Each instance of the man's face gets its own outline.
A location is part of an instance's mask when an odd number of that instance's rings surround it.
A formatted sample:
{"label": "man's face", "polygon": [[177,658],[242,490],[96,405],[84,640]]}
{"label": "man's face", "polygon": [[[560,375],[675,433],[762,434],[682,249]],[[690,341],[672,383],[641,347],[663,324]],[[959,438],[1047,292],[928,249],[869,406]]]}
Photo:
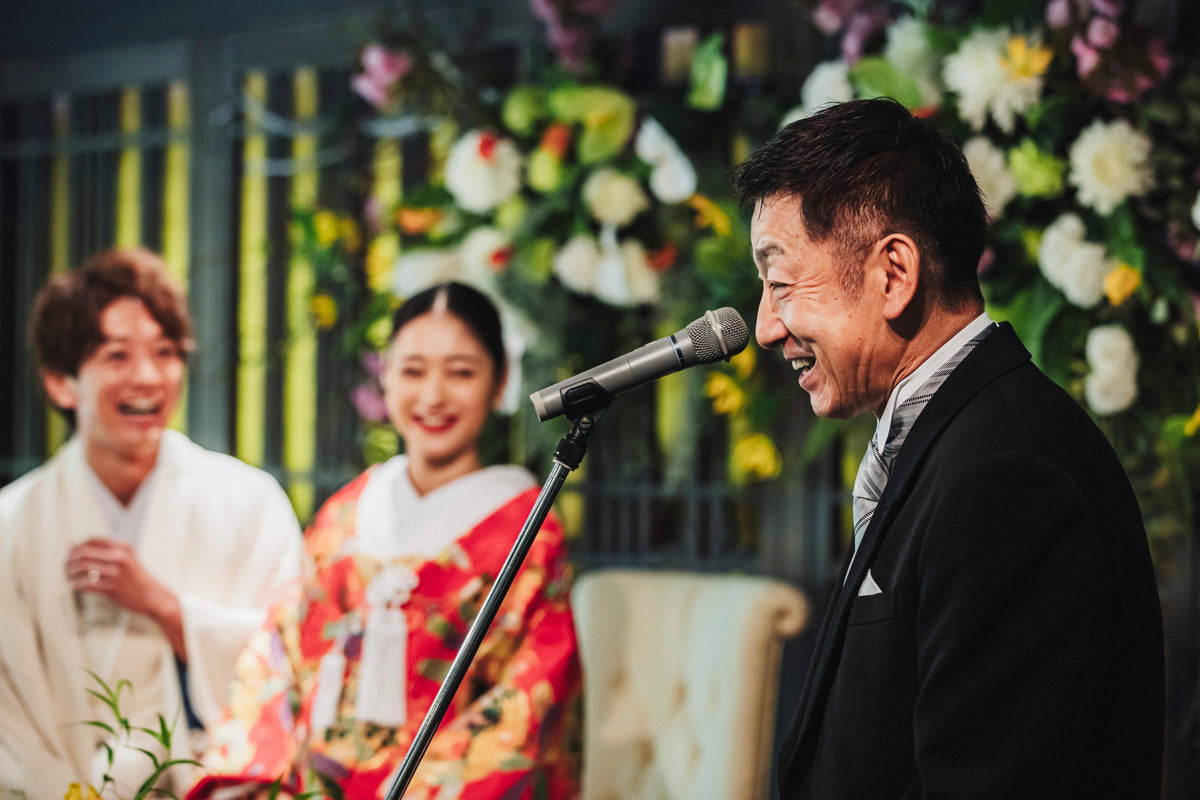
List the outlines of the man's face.
{"label": "man's face", "polygon": [[74,410],[78,432],[94,464],[97,456],[122,460],[152,458],[156,456],[162,433],[179,401],[184,373],[184,363],[178,344],[167,337],[141,301],[131,297],[121,297],[109,304],[102,312],[99,320],[104,342],[82,362],[76,376],[48,375],[44,378],[49,395],[61,407]]}
{"label": "man's face", "polygon": [[[880,414],[892,387],[892,367],[887,355],[890,336],[878,284],[883,279],[870,269],[863,274],[859,264],[839,264],[832,242],[818,244],[809,239],[801,219],[799,197],[776,194],[763,200],[755,210],[751,224],[751,239],[754,258],[763,286],[755,329],[756,339],[764,349],[779,347],[798,375],[798,385],[810,395],[811,408],[818,416],[846,419],[867,411]],[[846,269],[860,273],[857,292],[846,292],[842,275]]]}

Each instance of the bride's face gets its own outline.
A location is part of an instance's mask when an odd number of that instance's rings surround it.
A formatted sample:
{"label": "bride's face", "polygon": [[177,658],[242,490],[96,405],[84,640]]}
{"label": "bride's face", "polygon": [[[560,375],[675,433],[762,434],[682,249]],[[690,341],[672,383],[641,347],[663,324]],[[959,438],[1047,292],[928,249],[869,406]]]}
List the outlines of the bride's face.
{"label": "bride's face", "polygon": [[389,419],[403,438],[410,461],[415,466],[443,470],[449,468],[473,468],[478,465],[478,437],[502,389],[503,381],[492,358],[472,330],[458,316],[446,311],[431,311],[409,320],[394,337],[387,352],[382,380]]}

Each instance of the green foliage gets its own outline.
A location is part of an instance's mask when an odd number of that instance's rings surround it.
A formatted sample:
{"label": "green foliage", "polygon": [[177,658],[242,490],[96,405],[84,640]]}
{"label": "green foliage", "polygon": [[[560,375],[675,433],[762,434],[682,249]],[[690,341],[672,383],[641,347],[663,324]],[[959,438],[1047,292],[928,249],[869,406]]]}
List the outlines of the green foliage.
{"label": "green foliage", "polygon": [[118,749],[125,748],[136,750],[146,756],[150,772],[132,797],[122,800],[143,800],[150,797],[175,797],[174,793],[154,787],[160,778],[170,769],[177,766],[200,766],[198,761],[190,759],[163,758],[157,753],[145,748],[131,744],[130,739],[136,733],[146,734],[167,753],[171,752],[174,730],[161,715],[157,715],[158,726],[154,727],[133,725],[128,717],[121,711],[121,696],[124,691],[134,691],[128,680],[119,680],[115,686],[110,686],[97,674],[88,670],[97,687],[87,689],[88,694],[101,702],[111,713],[112,721],[90,720],[82,724],[100,729],[109,735],[110,739],[101,743],[106,752],[107,766],[101,787],[95,791],[101,795],[114,784],[110,773]]}

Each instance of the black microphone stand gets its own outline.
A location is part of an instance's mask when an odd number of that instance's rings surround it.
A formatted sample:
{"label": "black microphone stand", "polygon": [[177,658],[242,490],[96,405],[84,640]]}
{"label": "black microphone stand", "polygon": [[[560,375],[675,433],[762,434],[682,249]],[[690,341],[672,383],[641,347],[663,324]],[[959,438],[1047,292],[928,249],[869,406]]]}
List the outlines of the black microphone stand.
{"label": "black microphone stand", "polygon": [[572,430],[561,439],[556,449],[551,471],[515,543],[499,572],[452,663],[384,799],[399,800],[410,783],[418,765],[449,706],[465,674],[563,484],[568,474],[579,466],[586,452],[587,440],[592,428],[609,405],[605,404],[574,419]]}

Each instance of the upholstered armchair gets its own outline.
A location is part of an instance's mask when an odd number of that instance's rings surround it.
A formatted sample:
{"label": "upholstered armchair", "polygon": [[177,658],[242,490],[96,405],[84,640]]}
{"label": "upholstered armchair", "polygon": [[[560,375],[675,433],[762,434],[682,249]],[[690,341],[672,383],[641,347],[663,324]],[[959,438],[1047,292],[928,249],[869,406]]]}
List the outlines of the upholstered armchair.
{"label": "upholstered armchair", "polygon": [[585,706],[583,800],[766,800],[768,793],[782,646],[786,639],[797,634],[807,622],[808,603],[797,589],[779,580],[758,576],[627,569],[600,569],[581,574],[572,596],[583,669]]}

